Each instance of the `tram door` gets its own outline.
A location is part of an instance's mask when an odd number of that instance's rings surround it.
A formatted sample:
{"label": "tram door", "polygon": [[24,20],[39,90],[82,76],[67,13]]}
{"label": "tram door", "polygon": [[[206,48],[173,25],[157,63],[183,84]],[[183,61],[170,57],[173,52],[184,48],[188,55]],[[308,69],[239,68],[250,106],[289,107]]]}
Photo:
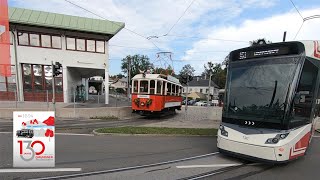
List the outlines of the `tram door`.
{"label": "tram door", "polygon": [[291,126],[295,127],[313,122],[314,118],[314,113],[312,113],[315,109],[314,105],[316,98],[318,94],[318,88],[316,88],[318,84],[317,82],[318,74],[318,67],[316,66],[307,59],[306,59],[303,67],[299,82],[295,96],[295,98],[293,104],[293,116],[290,122]]}

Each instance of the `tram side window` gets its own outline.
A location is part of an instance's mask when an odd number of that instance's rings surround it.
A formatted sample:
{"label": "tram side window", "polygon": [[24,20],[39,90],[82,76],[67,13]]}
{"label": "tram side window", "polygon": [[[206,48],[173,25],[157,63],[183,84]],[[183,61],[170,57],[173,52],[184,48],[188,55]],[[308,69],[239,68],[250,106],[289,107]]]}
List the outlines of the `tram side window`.
{"label": "tram side window", "polygon": [[138,93],[138,81],[133,81],[133,93]]}
{"label": "tram side window", "polygon": [[162,81],[157,81],[157,94],[160,94],[161,96],[161,93]]}
{"label": "tram side window", "polygon": [[172,84],[172,94],[170,94],[174,96],[176,92],[176,85]]}
{"label": "tram side window", "polygon": [[172,85],[171,83],[167,83],[167,91],[166,95],[171,95]]}
{"label": "tram side window", "polygon": [[142,81],[140,81],[140,93],[143,94],[148,94],[148,81],[144,80]]}
{"label": "tram side window", "polygon": [[167,82],[163,82],[162,85],[163,86],[162,91],[162,95],[166,95],[167,88],[166,90],[166,88]]}
{"label": "tram side window", "polygon": [[155,94],[155,80],[151,80],[150,83],[150,94]]}
{"label": "tram side window", "polygon": [[180,86],[176,85],[176,96],[179,96],[180,94],[179,87]]}
{"label": "tram side window", "polygon": [[306,60],[303,68],[299,83],[295,97],[293,113],[294,116],[291,122],[295,123],[296,122],[309,122],[310,120],[311,113],[312,109],[312,104],[314,96],[316,80],[317,79],[318,71],[317,67],[314,65],[308,60]]}

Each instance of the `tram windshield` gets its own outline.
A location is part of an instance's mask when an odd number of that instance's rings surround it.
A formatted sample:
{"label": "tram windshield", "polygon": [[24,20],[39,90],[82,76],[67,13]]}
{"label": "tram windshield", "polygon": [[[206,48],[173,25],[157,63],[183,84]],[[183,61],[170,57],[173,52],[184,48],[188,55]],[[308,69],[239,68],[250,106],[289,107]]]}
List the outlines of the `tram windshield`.
{"label": "tram windshield", "polygon": [[269,122],[276,123],[281,123],[284,117],[285,105],[286,98],[294,77],[298,63],[299,57],[286,57],[276,58],[268,58],[245,61],[231,62],[229,71],[227,87],[225,117]]}

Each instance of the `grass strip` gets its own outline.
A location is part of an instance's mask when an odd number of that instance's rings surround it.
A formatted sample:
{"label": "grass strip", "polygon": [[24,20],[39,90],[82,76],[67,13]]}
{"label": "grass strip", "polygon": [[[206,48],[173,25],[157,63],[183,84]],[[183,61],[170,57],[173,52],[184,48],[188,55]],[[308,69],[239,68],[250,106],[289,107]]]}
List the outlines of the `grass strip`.
{"label": "grass strip", "polygon": [[131,134],[160,134],[179,135],[194,135],[211,136],[215,136],[217,133],[217,129],[211,128],[206,129],[198,128],[177,128],[157,127],[136,127],[128,126],[126,127],[121,127],[103,128],[97,129],[96,132],[101,133],[112,133]]}

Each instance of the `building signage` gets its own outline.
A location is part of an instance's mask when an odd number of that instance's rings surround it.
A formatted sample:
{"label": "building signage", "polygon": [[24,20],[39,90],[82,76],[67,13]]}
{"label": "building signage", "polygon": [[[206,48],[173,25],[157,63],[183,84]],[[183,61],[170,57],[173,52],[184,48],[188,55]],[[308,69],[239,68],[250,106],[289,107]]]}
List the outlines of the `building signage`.
{"label": "building signage", "polygon": [[55,116],[54,112],[49,111],[44,111],[40,112],[14,112],[13,117],[13,167],[54,167],[55,165]]}

